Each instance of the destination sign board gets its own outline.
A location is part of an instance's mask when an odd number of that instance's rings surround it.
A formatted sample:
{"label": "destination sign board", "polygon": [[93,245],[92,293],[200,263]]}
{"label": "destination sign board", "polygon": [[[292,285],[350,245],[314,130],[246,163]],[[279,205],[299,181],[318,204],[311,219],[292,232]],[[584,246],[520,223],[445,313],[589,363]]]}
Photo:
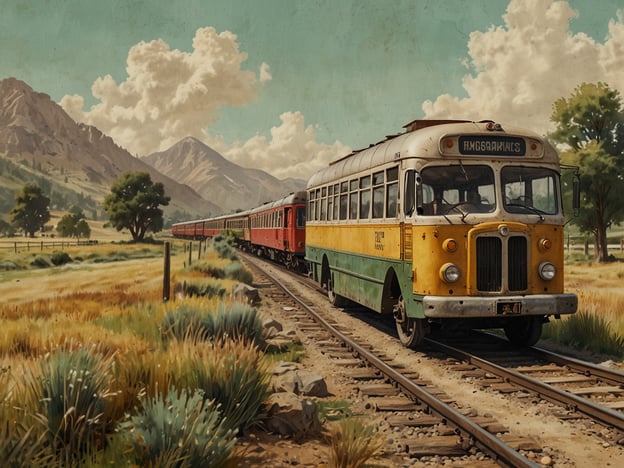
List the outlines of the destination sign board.
{"label": "destination sign board", "polygon": [[459,153],[463,155],[480,155],[503,156],[525,156],[526,152],[526,144],[523,138],[498,135],[474,135],[470,136],[459,136]]}

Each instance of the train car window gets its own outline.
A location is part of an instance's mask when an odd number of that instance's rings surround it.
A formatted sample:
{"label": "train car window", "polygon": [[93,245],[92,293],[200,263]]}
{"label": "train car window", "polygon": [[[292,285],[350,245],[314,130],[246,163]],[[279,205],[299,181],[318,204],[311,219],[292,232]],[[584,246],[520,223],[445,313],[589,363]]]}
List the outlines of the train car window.
{"label": "train car window", "polygon": [[394,182],[387,185],[386,204],[386,217],[391,218],[397,217],[398,197],[398,182]]}
{"label": "train car window", "polygon": [[349,219],[357,219],[358,209],[358,190],[359,184],[357,179],[350,181],[349,207]]}
{"label": "train car window", "polygon": [[315,196],[316,200],[315,214],[315,218],[316,220],[320,220],[320,189],[317,189],[316,192]]}
{"label": "train car window", "polygon": [[333,198],[334,198],[332,194],[333,192],[332,187],[330,186],[328,191],[327,208],[327,220],[332,220],[333,210]]}
{"label": "train car window", "polygon": [[348,209],[348,182],[341,182],[341,186],[340,188],[341,192],[340,199],[340,212],[339,216],[341,220],[347,219]]}
{"label": "train car window", "polygon": [[334,200],[333,207],[334,211],[332,216],[333,220],[338,220],[339,218],[339,187],[337,183],[335,186],[334,184]]}
{"label": "train car window", "polygon": [[297,207],[296,212],[296,227],[299,228],[304,228],[306,223],[306,212],[304,208],[302,207]]}
{"label": "train car window", "polygon": [[360,219],[370,219],[371,201],[371,192],[370,188],[371,178],[370,176],[365,176],[360,179]]}
{"label": "train car window", "polygon": [[310,190],[308,196],[308,211],[310,219],[313,220],[315,219],[313,213],[314,215],[315,203],[314,195],[315,191],[314,190]]}
{"label": "train car window", "polygon": [[322,198],[321,201],[320,220],[323,221],[327,220],[327,188],[323,186],[321,194]]}
{"label": "train car window", "polygon": [[381,171],[373,174],[372,205],[372,214],[373,218],[383,218],[384,214],[384,208],[385,204],[384,199],[385,190],[384,185],[384,173],[385,172]]}

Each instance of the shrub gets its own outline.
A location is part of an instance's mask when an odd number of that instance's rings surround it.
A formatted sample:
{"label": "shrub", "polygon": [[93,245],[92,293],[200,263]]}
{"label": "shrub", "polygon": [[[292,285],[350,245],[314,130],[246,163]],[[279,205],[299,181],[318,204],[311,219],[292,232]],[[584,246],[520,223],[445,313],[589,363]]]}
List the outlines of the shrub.
{"label": "shrub", "polygon": [[66,464],[75,463],[88,453],[94,453],[95,449],[102,447],[105,442],[107,427],[109,423],[104,417],[108,388],[110,360],[90,353],[84,349],[72,352],[62,351],[41,361],[39,374],[32,374],[27,378],[26,391],[30,398],[31,405],[39,411],[41,421],[46,425],[46,437],[51,448]]}
{"label": "shrub", "polygon": [[190,356],[178,368],[179,376],[175,383],[184,387],[201,389],[205,399],[214,401],[218,404],[224,426],[236,432],[244,430],[260,422],[263,416],[264,402],[269,394],[270,373],[268,371],[261,352],[254,345],[228,340],[218,343],[207,343],[179,353]]}
{"label": "shrub", "polygon": [[566,320],[561,320],[545,325],[544,330],[543,337],[574,348],[584,350],[588,350],[599,353],[605,353],[620,357],[624,356],[624,338],[618,334],[613,332],[609,321],[598,315],[586,311],[569,316]]}
{"label": "shrub", "polygon": [[52,264],[56,266],[58,266],[66,264],[72,262],[72,260],[70,256],[67,252],[60,251],[56,251],[51,254],[51,255],[50,259]]}
{"label": "shrub", "polygon": [[228,306],[223,303],[219,304],[212,323],[211,335],[218,339],[223,339],[228,338],[236,340],[242,340],[247,343],[252,343],[261,348],[265,345],[262,334],[263,329],[261,319],[256,309],[246,304],[235,302]]}
{"label": "shrub", "polygon": [[212,326],[206,327],[206,317],[207,313],[191,305],[186,304],[182,304],[176,309],[168,312],[165,316],[161,325],[162,335],[166,341],[172,338],[180,340],[192,339],[193,341],[198,340],[207,340],[212,334]]}
{"label": "shrub", "polygon": [[375,426],[369,425],[364,425],[356,416],[340,420],[336,429],[332,430],[330,438],[331,444],[331,449],[329,459],[329,466],[349,468],[363,466],[368,460],[382,449],[384,442],[382,438],[376,430]]}
{"label": "shrub", "polygon": [[233,260],[237,260],[237,256],[234,248],[235,242],[235,238],[230,234],[221,233],[213,238],[212,243],[212,249],[222,258]]}
{"label": "shrub", "polygon": [[5,261],[0,261],[0,270],[7,271],[15,270],[19,268],[17,264],[13,262],[8,260],[3,260]]}
{"label": "shrub", "polygon": [[214,278],[221,279],[225,277],[225,273],[223,268],[216,266],[210,264],[205,262],[195,263],[191,265],[190,270],[200,272],[206,275]]}
{"label": "shrub", "polygon": [[38,268],[48,268],[52,266],[51,262],[50,261],[46,256],[38,255],[30,262],[31,266]]}
{"label": "shrub", "polygon": [[224,268],[224,272],[226,277],[237,281],[251,285],[253,281],[253,276],[251,272],[246,269],[241,263],[237,261],[233,261]]}
{"label": "shrub", "polygon": [[212,298],[214,297],[223,298],[226,292],[226,289],[222,287],[220,283],[206,282],[190,282],[185,284],[184,288],[185,294],[189,297],[203,297]]}
{"label": "shrub", "polygon": [[128,437],[133,448],[137,464],[143,466],[201,467],[206,466],[215,467],[224,466],[236,442],[232,432],[226,429],[219,416],[218,407],[211,401],[207,401],[201,391],[191,394],[186,390],[182,390],[179,397],[172,391],[165,397],[158,395],[154,398],[143,398],[142,409],[128,421],[120,425],[122,436]]}

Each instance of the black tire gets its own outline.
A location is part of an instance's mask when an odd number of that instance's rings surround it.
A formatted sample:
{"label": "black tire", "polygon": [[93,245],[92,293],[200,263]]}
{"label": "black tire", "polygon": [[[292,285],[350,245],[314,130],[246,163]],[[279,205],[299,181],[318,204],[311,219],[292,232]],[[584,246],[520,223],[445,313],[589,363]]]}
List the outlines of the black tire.
{"label": "black tire", "polygon": [[540,339],[542,331],[543,320],[543,316],[526,316],[508,320],[504,327],[505,334],[511,343],[518,346],[533,346]]}
{"label": "black tire", "polygon": [[395,318],[397,331],[400,341],[405,347],[414,348],[422,344],[426,333],[425,320],[411,317],[407,317],[405,309],[405,304],[401,295],[395,306],[393,311]]}
{"label": "black tire", "polygon": [[335,293],[333,289],[334,278],[332,273],[327,283],[327,294],[329,302],[335,307],[346,307],[349,302],[346,298],[340,295]]}

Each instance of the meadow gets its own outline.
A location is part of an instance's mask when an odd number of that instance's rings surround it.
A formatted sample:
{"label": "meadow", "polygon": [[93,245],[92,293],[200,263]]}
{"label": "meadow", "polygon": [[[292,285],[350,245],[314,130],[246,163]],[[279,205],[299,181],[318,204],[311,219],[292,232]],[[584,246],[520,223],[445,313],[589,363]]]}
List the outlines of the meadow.
{"label": "meadow", "polygon": [[[0,458],[7,466],[140,465],[176,464],[194,466],[188,460],[212,460],[214,466],[226,466],[242,456],[236,449],[236,435],[258,423],[269,387],[268,365],[281,357],[265,353],[260,315],[253,307],[232,300],[229,293],[237,282],[252,282],[252,277],[237,260],[235,250],[223,239],[200,251],[187,249],[188,242],[171,241],[171,288],[183,284],[186,296],[163,301],[164,248],[162,242],[135,244],[116,239],[94,245],[65,247],[62,251],[43,249],[20,250],[0,249],[0,417]],[[624,261],[598,265],[578,252],[566,256],[566,290],[579,294],[579,314],[544,326],[544,337],[551,342],[586,351],[608,355],[620,360],[624,355]],[[370,426],[355,427],[364,439],[372,436]],[[334,451],[346,451],[336,442]],[[355,430],[345,425],[343,431]]]}

